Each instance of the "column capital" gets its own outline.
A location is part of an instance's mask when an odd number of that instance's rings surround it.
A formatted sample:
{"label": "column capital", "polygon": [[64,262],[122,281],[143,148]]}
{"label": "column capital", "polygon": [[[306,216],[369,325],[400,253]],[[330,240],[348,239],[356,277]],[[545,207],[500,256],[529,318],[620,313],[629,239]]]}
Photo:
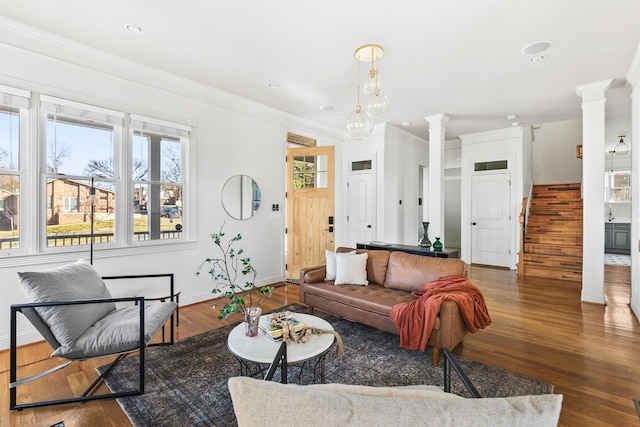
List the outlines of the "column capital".
{"label": "column capital", "polygon": [[609,89],[612,85],[613,79],[609,79],[601,81],[578,86],[576,88],[576,94],[582,98],[584,103],[585,102],[601,100],[605,98],[605,94]]}
{"label": "column capital", "polygon": [[438,114],[429,116],[425,116],[424,118],[428,123],[430,128],[443,127],[446,122],[450,119],[450,117],[443,113]]}

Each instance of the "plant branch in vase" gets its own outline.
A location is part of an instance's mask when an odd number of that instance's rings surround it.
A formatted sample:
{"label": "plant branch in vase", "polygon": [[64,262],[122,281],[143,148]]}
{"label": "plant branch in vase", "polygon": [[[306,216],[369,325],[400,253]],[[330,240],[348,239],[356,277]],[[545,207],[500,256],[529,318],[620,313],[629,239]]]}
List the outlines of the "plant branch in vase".
{"label": "plant branch in vase", "polygon": [[[211,293],[216,294],[223,294],[227,301],[220,311],[218,318],[224,319],[233,313],[243,313],[246,323],[249,314],[260,316],[261,311],[259,307],[264,300],[272,296],[273,292],[273,286],[256,286],[255,281],[257,273],[252,265],[249,257],[244,256],[244,249],[235,249],[235,245],[242,239],[241,233],[236,235],[225,242],[224,223],[218,233],[212,233],[210,237],[219,252],[219,256],[205,259],[200,265],[196,273],[198,277],[205,268],[211,280],[215,282]],[[237,281],[246,276],[249,278],[240,286]],[[218,308],[215,302],[213,308]]]}

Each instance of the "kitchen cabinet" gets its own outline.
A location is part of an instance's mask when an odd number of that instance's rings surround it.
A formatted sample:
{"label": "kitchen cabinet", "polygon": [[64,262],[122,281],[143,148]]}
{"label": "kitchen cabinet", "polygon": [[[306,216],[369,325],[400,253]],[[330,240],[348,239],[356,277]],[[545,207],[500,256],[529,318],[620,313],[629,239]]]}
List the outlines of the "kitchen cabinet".
{"label": "kitchen cabinet", "polygon": [[630,223],[614,223],[610,222],[605,224],[605,253],[609,253],[630,254],[630,248],[631,236]]}

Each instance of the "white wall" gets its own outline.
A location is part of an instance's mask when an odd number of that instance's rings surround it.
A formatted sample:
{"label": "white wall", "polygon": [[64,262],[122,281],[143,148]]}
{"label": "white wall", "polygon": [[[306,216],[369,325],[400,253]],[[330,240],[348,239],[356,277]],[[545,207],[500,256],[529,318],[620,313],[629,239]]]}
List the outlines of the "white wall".
{"label": "white wall", "polygon": [[[268,207],[275,203],[285,206],[285,148],[287,131],[294,129],[316,136],[326,144],[342,138],[334,131],[217,91],[166,75],[157,76],[150,70],[136,69],[134,65],[122,63],[117,75],[76,65],[0,43],[0,57],[2,61],[0,84],[26,89],[100,106],[196,126],[189,155],[192,166],[186,177],[193,190],[194,210],[186,217],[192,232],[187,243],[167,245],[148,251],[129,249],[96,252],[94,264],[101,275],[171,272],[175,273],[177,290],[181,291],[181,304],[187,304],[211,298],[209,281],[204,277],[195,278],[194,274],[201,261],[211,255],[213,246],[208,237],[225,221],[228,234],[239,233],[243,235],[242,245],[257,271],[259,284],[279,282],[284,278],[284,216],[273,218]],[[79,255],[36,255],[0,260],[0,280],[3,294],[0,315],[0,349],[8,347],[9,325],[9,304],[27,302],[17,280],[16,272],[52,268],[69,262]],[[226,215],[221,204],[221,190],[226,180],[237,173],[252,176],[261,188],[263,207],[248,221],[237,221]],[[39,338],[26,323],[21,322],[19,330],[21,344]],[[95,62],[88,58],[87,64]]]}
{"label": "white wall", "polygon": [[[427,141],[400,128],[384,123],[375,126],[371,136],[360,140],[348,140],[340,144],[343,155],[342,171],[336,175],[348,176],[349,162],[357,154],[366,154],[375,153],[376,211],[375,240],[393,243],[417,244],[418,238],[418,205],[418,165],[427,166]],[[346,230],[344,226],[340,236],[340,243],[336,246],[348,245]],[[346,192],[342,192],[343,206],[347,206],[346,199]],[[348,212],[342,212],[345,219]]]}
{"label": "white wall", "polygon": [[544,123],[533,129],[534,137],[532,147],[532,168],[533,183],[538,184],[575,183],[582,181],[582,160],[576,157],[576,146],[582,144],[582,119],[576,119],[563,121]]}
{"label": "white wall", "polygon": [[[415,245],[419,239],[418,232],[421,228],[422,218],[418,218],[419,209],[418,205],[419,167],[428,165],[428,148],[427,141],[394,126],[386,125],[385,133],[386,178],[388,182],[395,182],[394,193],[387,194],[387,211],[397,214],[396,221],[393,225],[389,224],[385,227],[385,241],[404,244]],[[394,233],[389,232],[394,229]]]}

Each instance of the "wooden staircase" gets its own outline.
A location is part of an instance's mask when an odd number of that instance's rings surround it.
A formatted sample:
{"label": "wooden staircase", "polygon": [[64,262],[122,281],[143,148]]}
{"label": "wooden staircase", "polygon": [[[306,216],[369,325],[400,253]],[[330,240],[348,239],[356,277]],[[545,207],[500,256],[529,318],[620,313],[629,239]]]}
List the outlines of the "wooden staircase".
{"label": "wooden staircase", "polygon": [[582,281],[583,231],[583,206],[580,183],[572,184],[534,185],[532,195],[528,220],[524,236],[524,255],[520,258],[523,265],[520,271],[527,276],[547,277],[575,281]]}

